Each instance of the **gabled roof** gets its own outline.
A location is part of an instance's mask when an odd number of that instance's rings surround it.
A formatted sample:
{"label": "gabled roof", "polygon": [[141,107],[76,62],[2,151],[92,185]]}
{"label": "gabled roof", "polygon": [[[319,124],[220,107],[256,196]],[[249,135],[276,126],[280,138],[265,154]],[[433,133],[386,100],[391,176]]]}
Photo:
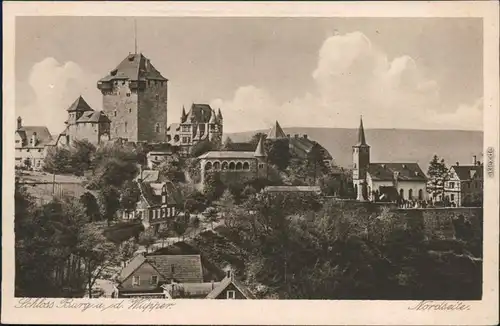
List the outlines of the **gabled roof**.
{"label": "gabled roof", "polygon": [[216,299],[229,285],[233,284],[234,287],[239,290],[240,293],[247,299],[255,299],[255,296],[240,282],[235,279],[231,276],[232,277],[227,277],[221,281],[219,285],[212,290],[206,297],[206,299]]}
{"label": "gabled roof", "polygon": [[268,139],[280,139],[287,138],[286,134],[284,132],[278,122],[277,120],[274,125],[270,130],[268,133],[267,138]]}
{"label": "gabled roof", "polygon": [[123,268],[118,276],[117,281],[120,283],[124,281],[141,266],[145,261],[146,263],[146,259],[143,255],[139,254],[140,255],[137,255]]}
{"label": "gabled roof", "polygon": [[201,260],[201,255],[152,255],[147,257],[147,260],[153,263],[160,273],[167,279],[173,279],[177,282],[182,283],[203,283],[203,274]]}
{"label": "gabled roof", "polygon": [[451,168],[456,174],[460,180],[484,179],[483,178],[483,166],[473,165],[456,165],[451,167]]}
{"label": "gabled roof", "polygon": [[110,123],[111,121],[104,112],[100,111],[87,111],[82,114],[82,116],[75,122],[80,123]]}
{"label": "gabled roof", "polygon": [[158,206],[162,204],[162,196],[163,188],[166,187],[166,204],[171,205],[180,205],[182,202],[182,196],[180,192],[171,181],[161,182],[148,182],[144,181],[142,182],[138,182],[139,189],[142,197],[148,206]]}
{"label": "gabled roof", "polygon": [[394,180],[395,174],[397,174],[398,181],[426,181],[427,178],[417,163],[370,163],[368,168],[368,172],[373,180],[378,181],[387,181]]}
{"label": "gabled roof", "polygon": [[70,106],[67,110],[69,112],[73,112],[78,111],[83,112],[90,111],[94,111],[90,106],[83,98],[82,96],[79,96]]}
{"label": "gabled roof", "polygon": [[209,104],[197,104],[193,103],[190,110],[187,115],[186,119],[186,123],[208,123],[215,112],[212,109]]}
{"label": "gabled roof", "polygon": [[111,71],[109,75],[98,81],[101,82],[105,82],[115,80],[120,80],[141,81],[152,80],[167,81],[167,79],[161,75],[161,73],[150,63],[149,59],[145,57],[142,53],[137,54],[129,54],[116,68]]}
{"label": "gabled roof", "polygon": [[[16,130],[16,131],[23,140],[25,142],[24,147],[43,147],[50,144],[53,140],[51,135],[47,127],[43,126],[22,126],[21,128]],[[37,144],[30,144],[32,137],[36,133]]]}

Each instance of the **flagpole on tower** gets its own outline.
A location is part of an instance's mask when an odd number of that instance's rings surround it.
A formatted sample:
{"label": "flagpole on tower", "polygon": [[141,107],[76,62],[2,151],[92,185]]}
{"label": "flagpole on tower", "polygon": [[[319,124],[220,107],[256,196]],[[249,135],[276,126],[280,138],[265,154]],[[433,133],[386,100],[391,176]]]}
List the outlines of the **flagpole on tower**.
{"label": "flagpole on tower", "polygon": [[134,53],[137,54],[137,27],[136,20],[134,17]]}

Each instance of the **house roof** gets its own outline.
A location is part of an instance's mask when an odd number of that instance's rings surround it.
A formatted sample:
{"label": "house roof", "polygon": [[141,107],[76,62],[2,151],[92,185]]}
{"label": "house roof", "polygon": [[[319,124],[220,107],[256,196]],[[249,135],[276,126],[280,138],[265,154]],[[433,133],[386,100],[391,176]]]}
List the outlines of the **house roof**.
{"label": "house roof", "polygon": [[396,173],[399,181],[426,181],[427,178],[417,163],[370,163],[368,168],[368,172],[374,181],[385,181],[394,180],[395,175]]}
{"label": "house roof", "polygon": [[187,122],[196,123],[208,123],[213,115],[215,115],[215,113],[210,106],[211,105],[205,104],[197,104],[193,103],[189,112],[188,113],[185,121]]}
{"label": "house roof", "polygon": [[264,192],[320,192],[321,188],[318,186],[268,186],[264,188]]}
{"label": "house roof", "polygon": [[83,98],[82,96],[79,96],[69,107],[67,110],[69,112],[81,111],[82,112],[90,111],[94,111],[90,106]]}
{"label": "house roof", "polygon": [[[50,144],[53,140],[51,135],[47,127],[43,126],[22,126],[21,128],[16,130],[16,131],[23,140],[23,142],[27,142],[24,147],[43,147]],[[37,144],[31,144],[29,143],[31,139],[34,134],[36,134]]]}
{"label": "house roof", "polygon": [[252,150],[252,152],[234,151],[210,151],[203,154],[198,157],[200,159],[235,159],[242,158],[240,159],[251,158],[255,158],[255,154]]}
{"label": "house roof", "polygon": [[208,299],[216,299],[229,285],[233,284],[239,291],[242,294],[248,299],[255,299],[255,296],[240,282],[235,279],[231,276],[232,277],[227,277],[222,280],[219,285],[212,290],[206,297]]}
{"label": "house roof", "polygon": [[87,111],[82,114],[82,116],[75,122],[80,123],[110,123],[111,121],[104,112],[100,111]]}
{"label": "house roof", "polygon": [[220,282],[206,282],[202,283],[182,283],[166,284],[161,287],[167,290],[172,298],[204,298],[215,288],[219,286]]}
{"label": "house roof", "polygon": [[135,179],[138,180],[141,178],[142,178],[142,182],[155,182],[159,180],[159,171],[157,170],[143,170],[142,173],[142,177],[140,172]]}
{"label": "house roof", "polygon": [[161,274],[168,279],[173,279],[180,283],[203,283],[203,274],[201,260],[201,256],[199,255],[155,255],[147,256],[147,260],[152,262]]}
{"label": "house roof", "polygon": [[456,174],[460,180],[482,179],[483,179],[483,168],[482,166],[472,165],[456,165],[451,167],[451,168]]}
{"label": "house roof", "polygon": [[145,57],[142,53],[137,54],[131,54],[127,55],[117,67],[111,71],[109,75],[99,80],[99,82],[104,82],[121,79],[127,79],[133,81],[158,80],[163,81],[167,81],[167,79],[161,75],[161,73],[151,64],[149,59]]}
{"label": "house roof", "polygon": [[171,181],[161,182],[144,182],[138,182],[139,189],[143,198],[148,206],[157,206],[162,204],[162,195],[163,187],[167,188],[166,189],[166,197],[168,205],[177,205],[182,203],[182,196],[180,192]]}
{"label": "house roof", "polygon": [[145,262],[146,262],[146,258],[143,255],[139,254],[134,257],[121,271],[118,276],[117,281],[120,283],[124,281],[133,273]]}
{"label": "house roof", "polygon": [[255,150],[255,146],[253,143],[247,142],[230,142],[232,143],[228,143],[227,150],[230,151],[245,151],[250,152]]}
{"label": "house roof", "polygon": [[277,120],[275,123],[268,133],[267,138],[268,139],[277,139],[288,138],[279,124]]}

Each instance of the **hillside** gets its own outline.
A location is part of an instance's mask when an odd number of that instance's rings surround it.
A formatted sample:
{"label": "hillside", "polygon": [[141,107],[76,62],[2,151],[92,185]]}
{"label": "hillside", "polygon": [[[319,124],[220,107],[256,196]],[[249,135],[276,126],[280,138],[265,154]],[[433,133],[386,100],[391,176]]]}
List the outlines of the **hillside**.
{"label": "hillside", "polygon": [[[448,165],[453,164],[458,161],[462,164],[470,164],[473,155],[477,155],[477,160],[482,160],[481,153],[483,145],[483,132],[479,131],[435,130],[384,129],[365,129],[367,142],[371,147],[371,162],[405,161],[418,163],[425,170],[434,153],[444,158]],[[317,141],[325,147],[335,159],[336,164],[346,167],[351,164],[351,146],[357,142],[357,129],[293,127],[291,128],[283,128],[285,133],[292,135],[298,134],[300,135],[307,134],[310,139]],[[257,132],[267,133],[267,130],[256,130],[256,131],[227,134],[234,142],[244,142]]]}

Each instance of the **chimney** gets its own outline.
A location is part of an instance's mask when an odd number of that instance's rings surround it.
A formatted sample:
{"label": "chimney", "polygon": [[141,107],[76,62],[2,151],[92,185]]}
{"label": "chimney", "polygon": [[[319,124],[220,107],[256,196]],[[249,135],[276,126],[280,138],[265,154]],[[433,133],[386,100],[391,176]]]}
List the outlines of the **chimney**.
{"label": "chimney", "polygon": [[21,129],[22,127],[22,118],[19,116],[17,119],[17,129]]}
{"label": "chimney", "polygon": [[36,146],[37,142],[37,135],[35,131],[32,135],[31,140],[31,142],[32,146]]}
{"label": "chimney", "polygon": [[214,280],[212,278],[211,285],[212,291],[215,287]]}
{"label": "chimney", "polygon": [[300,137],[298,136],[300,135],[296,134],[294,136],[296,139]]}
{"label": "chimney", "polygon": [[476,155],[473,155],[472,159],[472,163],[474,166],[477,165],[477,159]]}
{"label": "chimney", "polygon": [[481,166],[481,162],[479,161],[477,161],[477,166]]}
{"label": "chimney", "polygon": [[304,139],[308,139],[308,135],[306,134],[304,134],[303,137]]}
{"label": "chimney", "polygon": [[459,166],[459,162],[457,160],[456,165],[457,166]]}

